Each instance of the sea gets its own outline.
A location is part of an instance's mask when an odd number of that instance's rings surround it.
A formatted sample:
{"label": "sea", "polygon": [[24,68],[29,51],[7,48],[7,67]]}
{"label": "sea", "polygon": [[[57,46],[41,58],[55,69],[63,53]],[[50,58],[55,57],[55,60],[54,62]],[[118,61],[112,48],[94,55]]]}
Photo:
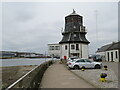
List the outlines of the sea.
{"label": "sea", "polygon": [[17,59],[0,59],[0,67],[14,66],[18,66],[31,65],[39,65],[50,60],[59,60],[55,58],[19,58]]}

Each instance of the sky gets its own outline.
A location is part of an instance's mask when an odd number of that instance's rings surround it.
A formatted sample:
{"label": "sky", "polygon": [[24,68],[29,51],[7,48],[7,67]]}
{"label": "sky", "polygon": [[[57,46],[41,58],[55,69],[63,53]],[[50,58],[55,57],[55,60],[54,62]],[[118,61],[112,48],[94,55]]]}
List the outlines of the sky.
{"label": "sky", "polygon": [[[86,38],[90,41],[89,48],[89,54],[94,54],[97,49],[104,45],[109,44],[109,43],[118,41],[118,3],[116,2],[6,2],[2,3],[2,50],[11,51],[22,51],[29,52],[44,53],[48,51],[48,47],[47,44],[58,43],[61,41],[62,37],[61,30],[64,29],[65,25],[65,16],[71,14],[73,9],[75,10],[77,14],[83,16],[83,20],[85,27],[86,25],[87,31]],[[96,27],[96,19],[97,21],[97,30]],[[97,20],[96,18],[97,15]]]}

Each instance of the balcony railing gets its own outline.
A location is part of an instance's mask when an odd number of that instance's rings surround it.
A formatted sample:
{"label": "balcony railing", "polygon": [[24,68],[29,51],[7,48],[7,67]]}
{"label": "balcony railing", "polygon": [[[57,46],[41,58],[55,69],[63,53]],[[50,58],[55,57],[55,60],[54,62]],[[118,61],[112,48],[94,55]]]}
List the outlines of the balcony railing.
{"label": "balcony railing", "polygon": [[86,28],[83,26],[81,27],[80,28],[80,32],[87,32]]}

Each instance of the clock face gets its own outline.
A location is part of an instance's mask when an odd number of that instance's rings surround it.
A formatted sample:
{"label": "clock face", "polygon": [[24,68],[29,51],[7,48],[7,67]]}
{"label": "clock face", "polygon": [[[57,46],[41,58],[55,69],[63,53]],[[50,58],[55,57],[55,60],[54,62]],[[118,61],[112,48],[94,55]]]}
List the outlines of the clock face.
{"label": "clock face", "polygon": [[76,33],[75,35],[74,33],[74,37],[77,37]]}

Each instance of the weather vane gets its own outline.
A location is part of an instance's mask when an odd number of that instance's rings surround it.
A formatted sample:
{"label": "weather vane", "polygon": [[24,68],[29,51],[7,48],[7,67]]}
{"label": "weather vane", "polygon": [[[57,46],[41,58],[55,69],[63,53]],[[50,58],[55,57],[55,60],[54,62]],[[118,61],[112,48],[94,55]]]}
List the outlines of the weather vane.
{"label": "weather vane", "polygon": [[75,10],[73,8],[73,13],[75,13]]}

